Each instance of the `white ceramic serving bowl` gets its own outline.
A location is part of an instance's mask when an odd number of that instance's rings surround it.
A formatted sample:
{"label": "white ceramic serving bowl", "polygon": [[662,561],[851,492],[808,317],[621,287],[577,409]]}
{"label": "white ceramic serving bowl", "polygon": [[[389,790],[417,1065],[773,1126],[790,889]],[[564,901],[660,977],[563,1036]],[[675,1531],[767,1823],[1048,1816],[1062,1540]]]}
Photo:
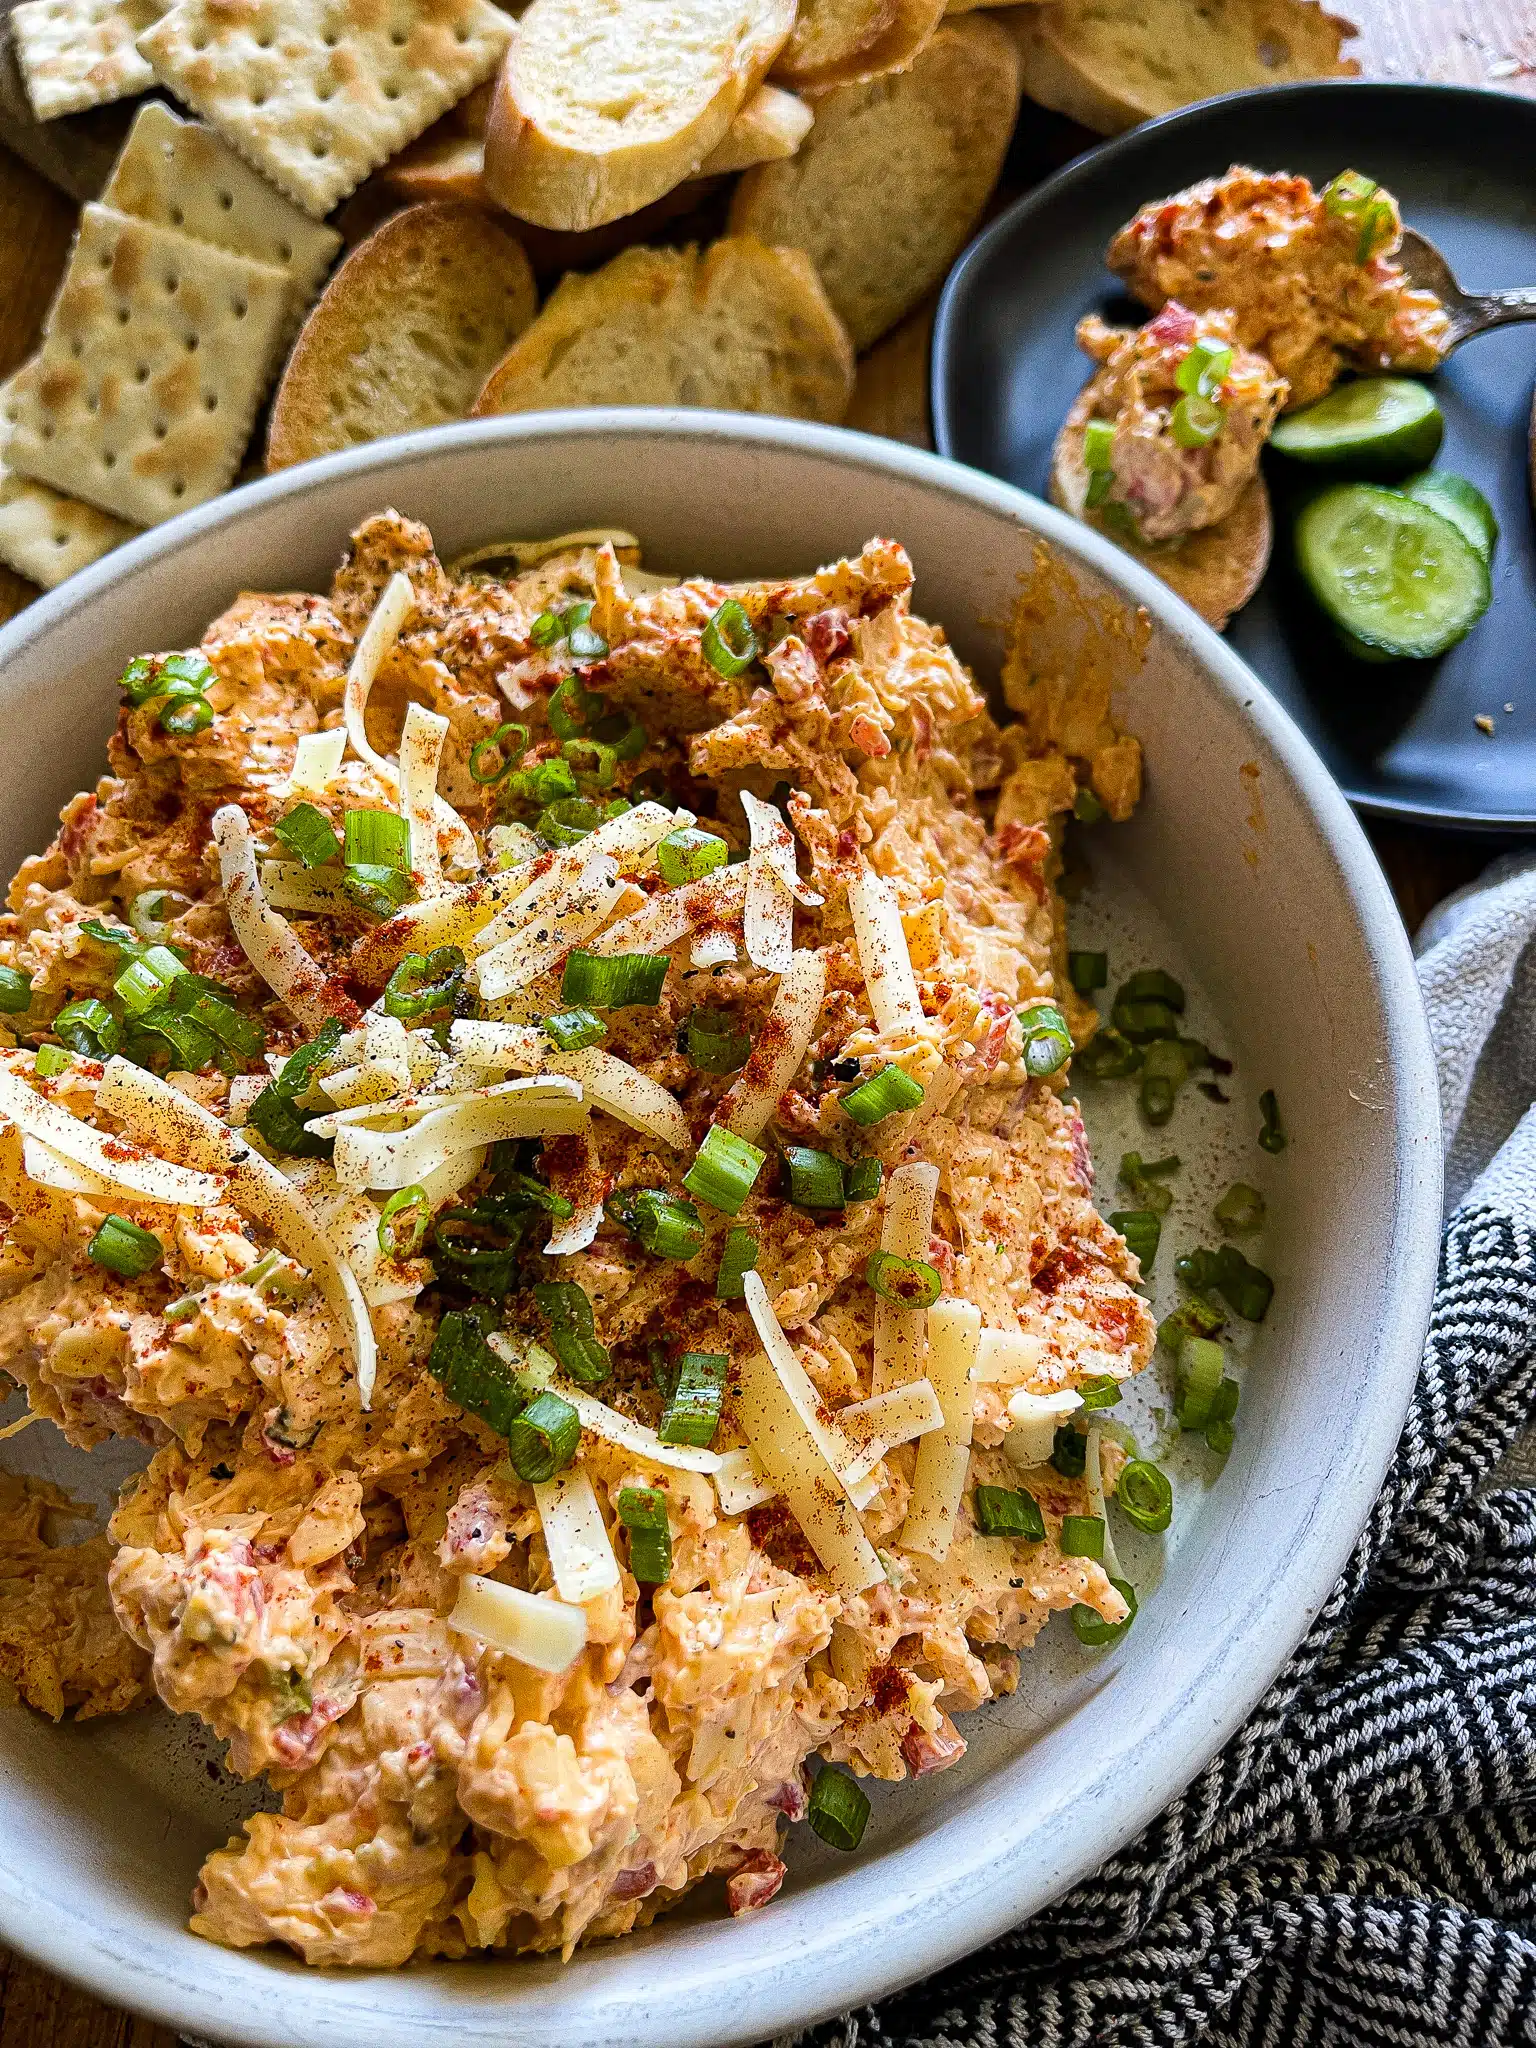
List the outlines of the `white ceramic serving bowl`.
{"label": "white ceramic serving bowl", "polygon": [[188,644],[240,589],[324,588],[353,525],[388,504],[429,523],[445,556],[490,538],[613,523],[638,531],[653,564],[729,577],[800,572],[889,533],[915,558],[918,610],[945,624],[963,656],[991,677],[1018,582],[1042,536],[1087,593],[1144,606],[1153,623],[1144,667],[1120,694],[1119,715],[1147,749],[1147,798],[1114,842],[1213,1003],[1247,1091],[1278,1089],[1292,1143],[1269,1173],[1275,1306],[1253,1355],[1237,1446],[1124,1643],[1083,1667],[1069,1711],[1009,1721],[1005,1702],[963,1771],[892,1795],[856,1857],[811,1859],[768,1911],[736,1921],[701,1912],[557,1962],[482,1962],[381,1974],[311,1973],[278,1952],[227,1953],[184,1932],[196,1864],[216,1839],[203,1768],[151,1769],[143,1742],[101,1723],[55,1728],[24,1712],[0,1713],[0,1937],[51,1968],[197,2037],[308,2048],[395,2048],[515,2042],[526,2048],[674,2048],[755,2041],[918,1978],[1038,1909],[1120,1847],[1190,1780],[1252,1707],[1322,1604],[1364,1521],[1400,1428],[1418,1361],[1436,1258],[1440,1173],[1435,1074],[1403,926],[1361,829],[1296,728],[1224,643],[1125,555],[1038,501],[986,477],[888,442],[797,424],[701,413],[619,411],[481,421],[371,446],[262,481],[150,533],[42,600],[0,633],[0,713],[6,738],[0,860],[6,873],[49,838],[58,804],[101,773],[121,666],[138,650]]}

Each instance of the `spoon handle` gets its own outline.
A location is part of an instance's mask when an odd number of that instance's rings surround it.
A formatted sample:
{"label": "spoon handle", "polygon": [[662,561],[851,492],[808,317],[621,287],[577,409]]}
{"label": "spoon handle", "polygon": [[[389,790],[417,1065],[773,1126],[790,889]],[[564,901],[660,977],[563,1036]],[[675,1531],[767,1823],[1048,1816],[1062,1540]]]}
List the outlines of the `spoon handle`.
{"label": "spoon handle", "polygon": [[1456,309],[1457,341],[1509,324],[1536,320],[1536,285],[1497,292],[1466,294]]}

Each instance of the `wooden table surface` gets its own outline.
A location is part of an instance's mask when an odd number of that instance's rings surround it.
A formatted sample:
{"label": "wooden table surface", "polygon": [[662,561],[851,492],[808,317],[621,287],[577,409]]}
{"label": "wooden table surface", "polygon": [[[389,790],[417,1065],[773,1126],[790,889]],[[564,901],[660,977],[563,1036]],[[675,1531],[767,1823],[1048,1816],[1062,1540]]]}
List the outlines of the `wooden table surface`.
{"label": "wooden table surface", "polygon": [[[1536,94],[1536,0],[1333,0],[1360,23],[1360,40],[1349,46],[1367,77],[1473,83]],[[75,207],[0,145],[0,249],[6,253],[7,295],[0,302],[0,378],[8,374],[31,352],[63,264],[76,219]],[[176,2048],[172,2032],[106,2005],[0,1949],[0,2048]],[[1501,843],[1486,836],[1373,824],[1369,828],[1410,930],[1447,891],[1476,875]],[[0,565],[0,620],[11,616],[37,594],[32,586]]]}

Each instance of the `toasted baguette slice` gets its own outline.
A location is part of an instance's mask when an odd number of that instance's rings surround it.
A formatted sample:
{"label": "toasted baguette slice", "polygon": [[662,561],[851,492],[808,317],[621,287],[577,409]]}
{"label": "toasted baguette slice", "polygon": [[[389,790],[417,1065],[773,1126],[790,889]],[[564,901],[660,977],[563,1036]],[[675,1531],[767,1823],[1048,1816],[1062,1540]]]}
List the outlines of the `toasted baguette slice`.
{"label": "toasted baguette slice", "polygon": [[694,405],[839,421],[846,410],[855,373],[852,347],[808,260],[800,253],[733,237],[704,251],[631,248],[592,276],[569,275],[552,295],[540,315],[492,373],[474,405],[477,414],[589,405]]}
{"label": "toasted baguette slice", "polygon": [[1202,99],[1241,88],[1333,76],[1359,75],[1359,64],[1340,55],[1342,42],[1355,32],[1351,24],[1327,12],[1313,0],[1206,0],[1196,26],[1185,0],[1055,0],[1053,5],[1017,8],[1007,17],[1023,53],[1025,90],[1030,98],[1106,135]]}
{"label": "toasted baguette slice", "polygon": [[867,82],[890,71],[906,69],[932,35],[944,13],[944,0],[800,0],[795,29],[775,63],[774,78],[801,89],[817,91],[840,85]]}
{"label": "toasted baguette slice", "polygon": [[1083,459],[1084,436],[1090,408],[1086,386],[1072,407],[1054,445],[1049,494],[1057,506],[1109,536],[1168,585],[1218,631],[1253,596],[1267,568],[1271,552],[1273,528],[1269,496],[1263,477],[1257,473],[1227,518],[1172,545],[1144,546],[1107,532],[1097,513],[1086,508],[1089,473]]}
{"label": "toasted baguette slice", "polygon": [[794,159],[746,172],[733,197],[729,231],[806,250],[860,351],[872,345],[938,282],[974,228],[1001,169],[1020,99],[1021,75],[1016,44],[1006,30],[982,14],[941,25],[908,71],[861,86],[839,88],[816,100],[814,127]]}
{"label": "toasted baguette slice", "polygon": [[1049,0],[948,0],[945,11],[947,15],[954,15],[973,11],[981,7],[992,9],[1009,6],[1049,4]]}
{"label": "toasted baguette slice", "polygon": [[573,230],[595,227],[633,213],[692,176],[723,139],[737,114],[762,79],[794,26],[795,0],[532,0],[501,67],[486,131],[485,185],[494,198],[516,216],[546,227]]}
{"label": "toasted baguette slice", "polygon": [[388,162],[377,175],[377,183],[407,202],[458,201],[484,204],[483,170],[484,152],[482,140],[466,135],[439,134],[419,140]]}
{"label": "toasted baguette slice", "polygon": [[723,138],[701,165],[698,174],[704,177],[737,173],[760,163],[784,160],[794,155],[809,132],[814,119],[811,107],[794,93],[763,84],[748,98]]}
{"label": "toasted baguette slice", "polygon": [[514,233],[473,206],[443,203],[414,206],[388,220],[350,254],[309,316],[290,356],[272,409],[267,449],[269,471],[337,449],[465,416],[487,372],[534,317],[537,300],[531,265]]}
{"label": "toasted baguette slice", "polygon": [[936,299],[918,308],[858,362],[854,394],[844,423],[851,428],[925,448],[933,446],[929,400],[929,360]]}

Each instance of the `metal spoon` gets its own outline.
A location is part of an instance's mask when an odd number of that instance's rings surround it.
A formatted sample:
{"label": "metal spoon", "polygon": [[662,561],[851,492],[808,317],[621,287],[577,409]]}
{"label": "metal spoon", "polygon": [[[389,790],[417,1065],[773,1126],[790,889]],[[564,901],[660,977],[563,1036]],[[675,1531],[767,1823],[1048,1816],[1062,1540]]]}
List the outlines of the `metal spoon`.
{"label": "metal spoon", "polygon": [[1506,324],[1536,320],[1536,286],[1496,292],[1472,293],[1463,290],[1439,249],[1418,231],[1405,227],[1396,257],[1412,284],[1434,292],[1450,318],[1450,332],[1444,351],[1448,354],[1466,340]]}

